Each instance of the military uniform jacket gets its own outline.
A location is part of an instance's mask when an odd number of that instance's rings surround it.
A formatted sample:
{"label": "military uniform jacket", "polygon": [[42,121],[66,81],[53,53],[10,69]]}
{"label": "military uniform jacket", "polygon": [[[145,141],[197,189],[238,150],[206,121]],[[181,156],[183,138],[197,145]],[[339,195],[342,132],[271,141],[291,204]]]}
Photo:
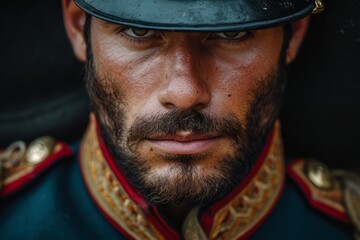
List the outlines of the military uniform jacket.
{"label": "military uniform jacket", "polygon": [[180,232],[173,229],[168,221],[154,207],[147,204],[144,200],[112,165],[111,159],[96,129],[96,124],[91,124],[81,143],[70,145],[76,156],[62,158],[51,166],[28,179],[16,191],[1,197],[0,208],[0,239],[205,239],[346,239],[353,239],[352,227],[347,223],[346,215],[331,208],[327,215],[313,207],[295,182],[285,175],[285,166],[283,162],[281,137],[279,131],[275,129],[270,136],[258,161],[249,175],[235,190],[206,209],[199,208],[191,211],[184,224],[184,229]]}

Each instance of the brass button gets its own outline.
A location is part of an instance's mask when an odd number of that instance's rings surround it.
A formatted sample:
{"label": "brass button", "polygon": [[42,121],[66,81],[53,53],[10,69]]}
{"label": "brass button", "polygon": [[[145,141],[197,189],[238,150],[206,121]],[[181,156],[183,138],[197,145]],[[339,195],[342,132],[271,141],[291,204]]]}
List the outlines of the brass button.
{"label": "brass button", "polygon": [[47,158],[51,153],[55,145],[55,139],[51,137],[47,136],[43,136],[43,137],[38,138],[31,142],[26,152],[25,158],[25,162],[32,165],[37,164],[41,162]]}
{"label": "brass button", "polygon": [[333,187],[333,179],[327,167],[319,161],[311,159],[311,160],[306,161],[305,164],[304,170],[307,177],[313,185],[320,189],[325,190],[331,190]]}

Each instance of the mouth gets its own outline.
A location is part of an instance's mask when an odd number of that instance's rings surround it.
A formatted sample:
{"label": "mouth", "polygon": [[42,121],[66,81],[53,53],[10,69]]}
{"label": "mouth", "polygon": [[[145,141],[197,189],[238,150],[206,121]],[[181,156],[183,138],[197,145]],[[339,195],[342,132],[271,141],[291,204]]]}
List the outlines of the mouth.
{"label": "mouth", "polygon": [[210,134],[197,134],[190,131],[182,131],[172,135],[168,135],[152,136],[145,140],[151,145],[151,147],[161,151],[169,154],[180,155],[184,155],[197,154],[204,153],[208,151],[217,144],[221,137],[216,135]]}

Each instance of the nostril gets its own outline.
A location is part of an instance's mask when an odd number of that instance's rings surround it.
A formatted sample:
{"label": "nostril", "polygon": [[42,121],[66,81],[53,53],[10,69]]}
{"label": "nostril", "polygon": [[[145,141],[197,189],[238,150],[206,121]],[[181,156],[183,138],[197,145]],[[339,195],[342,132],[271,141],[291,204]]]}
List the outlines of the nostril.
{"label": "nostril", "polygon": [[174,104],[169,102],[165,102],[164,104],[163,102],[163,106],[168,109],[174,109],[175,107],[175,105]]}
{"label": "nostril", "polygon": [[207,107],[207,104],[201,103],[197,104],[192,108],[195,110],[199,111]]}

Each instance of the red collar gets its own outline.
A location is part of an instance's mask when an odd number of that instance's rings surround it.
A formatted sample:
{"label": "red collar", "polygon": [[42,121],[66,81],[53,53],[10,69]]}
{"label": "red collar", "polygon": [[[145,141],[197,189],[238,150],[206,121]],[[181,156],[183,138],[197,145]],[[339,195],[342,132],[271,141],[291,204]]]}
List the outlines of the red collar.
{"label": "red collar", "polygon": [[209,239],[223,238],[228,239],[243,239],[250,235],[260,224],[270,212],[280,196],[284,181],[284,166],[282,142],[279,123],[276,123],[274,128],[267,140],[259,159],[248,175],[233,191],[204,210],[199,217],[198,208],[191,211],[184,223],[182,236],[168,225],[154,206],[148,204],[141,195],[131,185],[117,166],[105,145],[96,125],[96,121],[93,117],[80,147],[80,164],[84,180],[94,201],[104,215],[113,226],[130,239],[142,239],[146,238],[165,239],[192,239],[196,236],[204,236]]}

